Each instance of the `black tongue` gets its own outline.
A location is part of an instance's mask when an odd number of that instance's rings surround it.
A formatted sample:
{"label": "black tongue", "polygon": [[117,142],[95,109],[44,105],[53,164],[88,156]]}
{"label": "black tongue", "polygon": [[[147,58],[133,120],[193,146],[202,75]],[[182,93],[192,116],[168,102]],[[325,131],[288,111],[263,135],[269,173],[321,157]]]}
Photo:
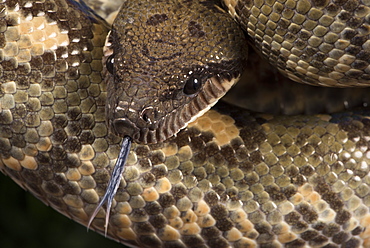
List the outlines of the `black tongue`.
{"label": "black tongue", "polygon": [[97,214],[104,203],[107,202],[105,224],[105,236],[107,233],[110,211],[112,204],[113,199],[117,191],[119,186],[122,173],[124,169],[127,158],[130,151],[132,140],[131,136],[125,136],[123,139],[120,152],[115,165],[109,182],[105,193],[103,197],[90,218],[89,222],[87,227],[89,228],[93,220]]}

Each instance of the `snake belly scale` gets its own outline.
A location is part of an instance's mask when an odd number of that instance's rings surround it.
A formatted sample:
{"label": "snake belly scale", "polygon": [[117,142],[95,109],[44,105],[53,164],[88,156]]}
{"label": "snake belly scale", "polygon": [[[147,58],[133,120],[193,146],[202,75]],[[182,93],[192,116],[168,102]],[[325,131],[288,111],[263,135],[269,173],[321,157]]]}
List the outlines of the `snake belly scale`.
{"label": "snake belly scale", "polygon": [[[132,247],[370,247],[370,188],[369,163],[370,111],[365,109],[350,112],[312,116],[277,116],[253,113],[230,105],[220,103],[190,124],[175,136],[157,144],[145,144],[133,143],[122,179],[111,210],[107,236]],[[5,1],[0,2],[0,170],[44,202],[79,223],[86,225],[105,191],[120,148],[121,138],[112,132],[106,121],[105,112],[107,93],[102,64],[103,48],[109,26],[82,4],[71,1]],[[368,79],[366,60],[367,45],[369,41],[363,40],[362,60],[351,67],[344,64],[352,58],[346,55],[338,66],[341,70],[326,78],[327,66],[320,73],[309,66],[306,74],[320,76],[318,81],[331,83],[344,77],[354,78],[363,83]],[[101,233],[105,231],[105,209],[102,208],[92,223],[91,228]],[[369,3],[362,0],[360,14],[368,23]],[[324,5],[330,1],[298,1]],[[304,68],[309,62],[299,61],[296,67]],[[269,12],[266,6],[256,5],[263,12]],[[346,5],[341,1],[333,1],[329,4]],[[313,64],[324,58],[319,54]],[[359,1],[346,1],[352,3],[353,9]],[[281,1],[289,5],[297,1]],[[299,79],[303,74],[292,74]],[[349,52],[354,53],[353,43]],[[327,62],[334,63],[330,57]]]}

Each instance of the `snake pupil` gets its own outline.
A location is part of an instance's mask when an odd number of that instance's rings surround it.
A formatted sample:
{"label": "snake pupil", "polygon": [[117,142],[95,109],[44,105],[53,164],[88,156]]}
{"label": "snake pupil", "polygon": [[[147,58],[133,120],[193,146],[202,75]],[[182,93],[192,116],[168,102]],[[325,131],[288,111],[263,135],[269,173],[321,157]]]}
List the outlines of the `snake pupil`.
{"label": "snake pupil", "polygon": [[112,74],[113,74],[114,66],[114,54],[113,54],[109,56],[106,62],[106,67],[108,71]]}
{"label": "snake pupil", "polygon": [[190,78],[185,84],[183,91],[185,95],[190,96],[196,93],[200,90],[202,84],[200,79],[194,78]]}

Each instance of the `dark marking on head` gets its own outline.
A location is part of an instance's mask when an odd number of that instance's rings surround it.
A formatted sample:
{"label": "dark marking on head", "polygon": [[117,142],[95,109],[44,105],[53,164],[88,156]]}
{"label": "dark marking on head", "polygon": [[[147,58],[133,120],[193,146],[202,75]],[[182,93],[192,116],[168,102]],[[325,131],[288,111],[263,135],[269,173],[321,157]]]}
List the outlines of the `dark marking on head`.
{"label": "dark marking on head", "polygon": [[190,21],[188,25],[188,30],[190,34],[190,36],[196,38],[200,38],[204,36],[205,35],[205,31],[204,33],[202,25],[194,21]]}
{"label": "dark marking on head", "polygon": [[147,21],[146,24],[148,25],[155,26],[166,21],[167,19],[168,21],[168,16],[165,14],[156,14],[151,16],[150,16]]}

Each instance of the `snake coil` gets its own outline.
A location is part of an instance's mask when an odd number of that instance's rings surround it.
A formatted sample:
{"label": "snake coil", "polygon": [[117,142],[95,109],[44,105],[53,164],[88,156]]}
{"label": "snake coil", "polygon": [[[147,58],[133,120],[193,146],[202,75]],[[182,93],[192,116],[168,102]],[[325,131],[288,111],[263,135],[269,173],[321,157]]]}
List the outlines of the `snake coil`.
{"label": "snake coil", "polygon": [[[113,44],[103,49],[109,29],[108,25],[80,1],[64,0],[35,1],[3,0],[0,7],[0,170],[48,205],[83,225],[87,225],[106,190],[121,147],[122,137],[127,131],[134,139],[110,212],[109,227],[105,223],[107,213],[105,208],[100,209],[91,224],[91,228],[129,246],[138,247],[370,247],[370,178],[369,174],[370,152],[370,112],[365,108],[356,111],[317,115],[281,116],[254,113],[222,102],[206,112],[210,106],[204,99],[217,99],[237,80],[244,58],[240,58],[246,48],[230,47],[237,55],[222,54],[231,59],[218,63],[219,57],[212,52],[226,47],[226,35],[238,41],[242,32],[232,29],[219,33],[219,41],[208,38],[211,31],[201,20],[221,26],[232,27],[211,18],[206,10],[219,14],[225,12],[206,1],[199,3],[192,1],[157,1],[145,7],[146,1],[129,1],[113,28],[108,43]],[[225,2],[229,10],[244,27],[263,55],[291,78],[313,84],[368,84],[370,53],[370,3],[366,1],[344,1],[332,0],[242,1]],[[182,47],[198,42],[200,47],[190,49],[196,59],[191,59]],[[189,81],[201,80],[202,85],[183,89]],[[102,56],[111,56],[109,68],[103,69]],[[185,102],[189,106],[181,115],[171,110],[181,108]],[[156,133],[160,122],[173,123]],[[130,46],[116,46],[130,36]],[[180,18],[186,11],[200,18],[188,17]],[[174,32],[167,23],[181,34],[172,41]],[[204,113],[200,118],[192,106]],[[162,88],[157,85],[162,81],[169,84]],[[172,61],[182,62],[179,69]],[[173,137],[176,132],[187,124],[185,128]],[[159,100],[152,100],[152,96],[159,96]],[[144,82],[153,88],[144,88]]]}

